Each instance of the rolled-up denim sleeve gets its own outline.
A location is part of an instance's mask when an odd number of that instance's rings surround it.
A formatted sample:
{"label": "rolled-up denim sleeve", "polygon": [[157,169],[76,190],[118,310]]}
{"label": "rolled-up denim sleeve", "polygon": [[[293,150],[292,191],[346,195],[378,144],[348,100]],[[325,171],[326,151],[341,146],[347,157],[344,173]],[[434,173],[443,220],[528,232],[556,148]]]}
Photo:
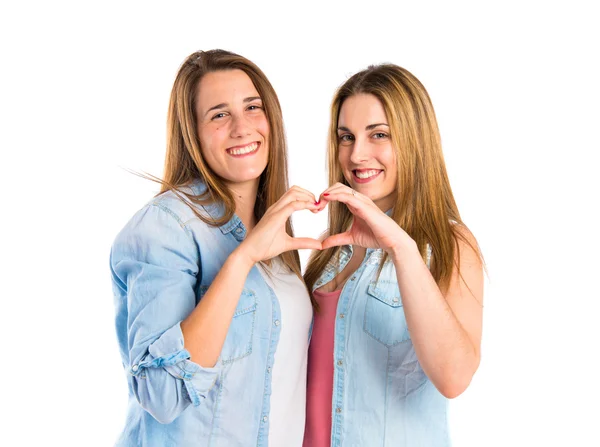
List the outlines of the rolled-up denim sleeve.
{"label": "rolled-up denim sleeve", "polygon": [[216,382],[219,372],[217,367],[205,368],[191,361],[189,352],[185,348],[180,323],[192,312],[196,304],[196,285],[199,273],[199,255],[197,246],[192,236],[176,214],[155,204],[146,207],[137,213],[116,238],[111,250],[111,265],[117,312],[117,331],[122,353],[126,358],[130,387],[141,406],[160,422],[169,423],[191,404],[198,407]]}

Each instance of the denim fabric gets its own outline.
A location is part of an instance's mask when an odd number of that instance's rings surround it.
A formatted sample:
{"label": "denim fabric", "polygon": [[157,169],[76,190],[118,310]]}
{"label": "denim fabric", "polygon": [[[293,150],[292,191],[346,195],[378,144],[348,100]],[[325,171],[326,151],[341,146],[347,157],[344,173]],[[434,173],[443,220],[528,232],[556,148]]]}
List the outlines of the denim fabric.
{"label": "denim fabric", "polygon": [[[383,258],[383,250],[368,249],[361,265],[345,283],[338,302],[335,329],[334,352],[334,383],[332,401],[332,446],[359,446],[410,447],[421,446],[442,447],[450,445],[447,423],[447,400],[435,387],[425,374],[417,359],[408,329],[393,263],[387,260],[378,279],[377,272]],[[352,256],[352,247],[345,246],[340,249],[339,258],[334,257],[315,284],[313,290],[321,287],[333,279],[346,265]]]}
{"label": "denim fabric", "polygon": [[[281,329],[278,300],[255,266],[247,277],[218,362],[213,368],[204,368],[190,360],[190,354],[185,350],[180,324],[192,311],[205,293],[229,255],[245,237],[247,231],[237,215],[221,227],[211,227],[199,219],[192,210],[170,191],[155,198],[134,215],[117,236],[111,250],[110,262],[116,310],[116,328],[122,361],[128,380],[129,402],[125,428],[116,446],[267,446],[268,441],[271,382],[271,371]],[[223,210],[217,205],[198,207],[199,212],[215,217]],[[194,194],[202,193],[204,186],[198,182],[189,187]]]}

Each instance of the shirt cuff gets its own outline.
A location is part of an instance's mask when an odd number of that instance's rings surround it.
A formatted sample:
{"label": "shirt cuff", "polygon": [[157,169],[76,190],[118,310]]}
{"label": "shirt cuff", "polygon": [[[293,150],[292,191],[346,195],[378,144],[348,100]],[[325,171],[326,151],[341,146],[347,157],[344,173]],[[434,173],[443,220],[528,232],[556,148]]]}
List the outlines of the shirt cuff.
{"label": "shirt cuff", "polygon": [[161,335],[155,342],[150,345],[148,350],[149,354],[143,361],[131,368],[131,373],[136,376],[145,368],[163,368],[170,374],[176,378],[183,380],[186,390],[193,405],[198,406],[215,384],[219,374],[219,367],[205,368],[191,361],[189,352],[184,347],[184,340],[180,325],[177,323]]}

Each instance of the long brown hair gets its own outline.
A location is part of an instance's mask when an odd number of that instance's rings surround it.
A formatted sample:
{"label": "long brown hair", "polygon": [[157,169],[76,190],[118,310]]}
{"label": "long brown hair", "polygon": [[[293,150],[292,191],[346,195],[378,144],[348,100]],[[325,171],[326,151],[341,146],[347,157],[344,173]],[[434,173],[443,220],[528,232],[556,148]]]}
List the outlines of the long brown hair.
{"label": "long brown hair", "polygon": [[[338,161],[338,121],[341,108],[345,100],[357,94],[372,94],[383,104],[390,127],[391,140],[396,151],[397,175],[397,197],[393,209],[392,217],[416,243],[424,259],[427,255],[427,243],[432,249],[431,273],[441,290],[447,290],[455,263],[455,257],[459,239],[463,240],[480,255],[479,249],[473,246],[458,229],[458,225],[466,228],[460,217],[450,185],[443,156],[439,131],[432,103],[426,90],[419,80],[404,68],[391,64],[372,65],[353,75],[337,90],[332,101],[327,153],[330,186],[338,182],[348,185]],[[311,290],[324,268],[335,254],[340,252],[337,246],[326,250],[313,252],[309,260],[304,276],[307,287]],[[329,224],[327,234],[336,234],[346,231],[351,225],[352,215],[346,206],[339,202],[330,202],[329,207]],[[379,273],[387,257],[387,253],[381,262]]]}
{"label": "long brown hair", "polygon": [[[202,157],[197,129],[197,120],[195,104],[200,82],[204,75],[211,72],[231,70],[241,70],[248,75],[261,97],[270,129],[268,140],[269,153],[267,167],[260,177],[254,213],[258,221],[270,207],[288,190],[287,158],[287,146],[280,103],[273,87],[263,72],[251,61],[237,54],[219,49],[206,51],[199,51],[188,56],[179,69],[171,92],[167,122],[167,147],[163,179],[153,178],[161,184],[160,194],[170,190],[191,206],[198,218],[213,226],[219,226],[229,221],[235,213],[235,201],[231,192],[223,180],[210,167]],[[301,278],[301,270],[298,252],[294,250],[282,253],[279,259]],[[223,214],[214,218],[200,214],[192,204],[205,205],[211,203],[221,203],[224,210]],[[197,196],[181,189],[198,179],[202,180],[206,186],[206,191]],[[294,236],[290,218],[286,224],[287,234]]]}

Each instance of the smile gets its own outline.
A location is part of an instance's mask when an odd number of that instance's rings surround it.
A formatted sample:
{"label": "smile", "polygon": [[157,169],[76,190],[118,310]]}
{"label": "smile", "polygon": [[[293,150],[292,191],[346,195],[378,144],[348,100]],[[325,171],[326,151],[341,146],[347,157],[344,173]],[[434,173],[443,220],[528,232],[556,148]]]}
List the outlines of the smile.
{"label": "smile", "polygon": [[230,156],[237,157],[243,157],[252,155],[257,152],[260,146],[260,142],[253,142],[243,146],[237,146],[230,148],[226,149],[226,151]]}
{"label": "smile", "polygon": [[358,183],[366,183],[371,181],[378,177],[384,170],[368,169],[358,169],[352,171],[354,180]]}

